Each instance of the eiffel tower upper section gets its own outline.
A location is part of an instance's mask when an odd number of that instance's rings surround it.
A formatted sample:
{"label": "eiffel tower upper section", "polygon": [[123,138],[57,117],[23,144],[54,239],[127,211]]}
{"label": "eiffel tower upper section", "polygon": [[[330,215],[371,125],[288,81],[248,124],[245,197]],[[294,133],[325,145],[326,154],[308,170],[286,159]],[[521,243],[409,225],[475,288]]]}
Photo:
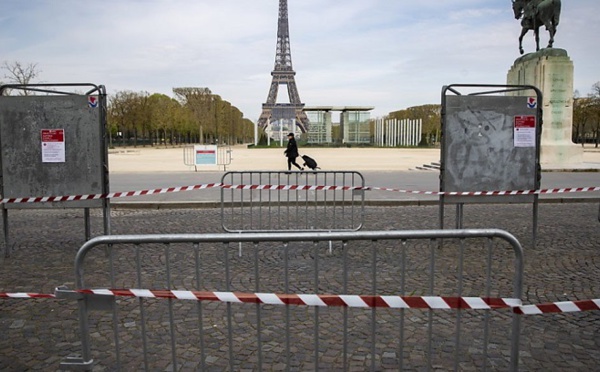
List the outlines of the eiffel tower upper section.
{"label": "eiffel tower upper section", "polygon": [[[272,81],[266,102],[262,106],[262,112],[258,121],[258,125],[262,128],[265,128],[270,120],[277,120],[282,119],[295,118],[296,124],[304,133],[308,130],[308,119],[303,110],[304,106],[300,99],[295,81],[295,72],[292,66],[290,43],[287,0],[279,0],[279,9],[277,39],[275,63],[274,69],[271,73],[272,77]],[[280,85],[286,85],[289,98],[289,104],[277,103],[277,96]]]}

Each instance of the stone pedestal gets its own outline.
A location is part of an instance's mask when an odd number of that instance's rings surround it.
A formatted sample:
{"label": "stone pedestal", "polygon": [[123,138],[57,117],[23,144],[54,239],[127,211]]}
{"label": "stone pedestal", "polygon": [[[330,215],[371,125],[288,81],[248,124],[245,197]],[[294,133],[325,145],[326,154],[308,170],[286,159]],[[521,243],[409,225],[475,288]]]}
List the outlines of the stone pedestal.
{"label": "stone pedestal", "polygon": [[564,49],[549,48],[525,55],[516,60],[507,75],[507,85],[532,85],[541,90],[543,97],[542,107],[543,111],[543,123],[541,143],[541,160],[542,168],[567,168],[576,167],[583,162],[583,149],[572,142],[573,92],[573,63]]}

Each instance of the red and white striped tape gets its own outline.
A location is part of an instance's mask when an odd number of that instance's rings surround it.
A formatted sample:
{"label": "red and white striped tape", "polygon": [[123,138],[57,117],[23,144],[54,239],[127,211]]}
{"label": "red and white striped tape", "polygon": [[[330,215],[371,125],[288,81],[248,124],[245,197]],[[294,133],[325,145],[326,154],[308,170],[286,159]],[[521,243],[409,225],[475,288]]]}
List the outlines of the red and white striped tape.
{"label": "red and white striped tape", "polygon": [[557,313],[576,312],[600,310],[600,299],[594,299],[592,300],[566,301],[534,305],[523,305],[515,308],[515,312],[519,314],[530,315],[550,313]]}
{"label": "red and white striped tape", "polygon": [[55,298],[57,297],[53,294],[44,294],[36,293],[14,292],[13,293],[7,292],[0,292],[0,298],[7,298],[24,299],[45,298]]}
{"label": "red and white striped tape", "polygon": [[[254,303],[276,305],[283,305],[368,308],[373,307],[427,309],[463,309],[486,310],[519,307],[521,303],[520,299],[504,298],[458,297],[426,296],[382,296],[295,294],[220,292],[173,290],[124,289],[84,289],[80,290],[73,290],[74,293],[91,294],[109,296],[189,300],[234,303]],[[31,293],[0,293],[0,298],[56,298],[56,295]]]}
{"label": "red and white striped tape", "polygon": [[544,194],[575,193],[600,191],[600,187],[590,187],[568,188],[538,189],[540,190],[524,190],[502,191],[484,191],[462,192],[445,192],[423,191],[416,191],[399,189],[375,187],[370,187],[369,190],[390,191],[404,193],[432,195],[461,196],[502,196]]}
{"label": "red and white striped tape", "polygon": [[223,184],[221,188],[231,189],[254,190],[309,190],[340,191],[363,190],[372,190],[405,193],[431,195],[466,196],[495,196],[518,195],[546,194],[563,193],[575,193],[600,191],[600,187],[559,188],[534,190],[493,191],[445,192],[408,190],[392,188],[361,186],[334,186],[312,185],[231,185]]}
{"label": "red and white striped tape", "polygon": [[338,191],[361,190],[369,190],[369,187],[355,186],[336,186],[314,185],[232,185],[224,184],[220,187],[227,189],[257,190],[291,190],[328,191]]}
{"label": "red and white striped tape", "polygon": [[[76,293],[102,295],[106,296],[207,301],[230,303],[248,303],[278,305],[314,306],[325,307],[382,308],[405,309],[459,309],[486,310],[510,308],[518,314],[529,315],[589,311],[595,311],[600,310],[600,299],[573,301],[566,301],[533,305],[522,305],[521,300],[512,298],[455,297],[433,296],[375,296],[341,295],[295,294],[223,292],[173,290],[125,289],[83,289],[71,291]],[[12,293],[0,292],[0,298],[28,299],[41,298],[58,298],[53,294],[25,293],[26,292]]]}
{"label": "red and white striped tape", "polygon": [[423,296],[375,296],[341,295],[295,294],[257,293],[223,292],[214,292],[171,290],[123,289],[91,289],[76,291],[81,293],[101,295],[132,297],[157,298],[168,298],[184,300],[212,301],[234,303],[255,303],[275,305],[322,306],[334,306],[364,308],[375,307],[398,308],[433,309],[487,309],[512,308],[520,305],[521,301],[517,299],[503,298],[455,297]]}
{"label": "red and white striped tape", "polygon": [[126,197],[146,195],[159,194],[179,192],[196,190],[221,187],[222,183],[210,183],[208,184],[204,184],[156,189],[134,191],[99,194],[76,195],[68,196],[57,196],[35,197],[13,198],[5,198],[0,200],[0,204],[17,203],[57,202],[71,201],[88,200],[105,199]]}
{"label": "red and white striped tape", "polygon": [[179,192],[213,188],[252,190],[285,190],[334,191],[371,190],[428,195],[467,196],[494,196],[517,195],[550,194],[591,192],[600,191],[600,187],[556,188],[551,189],[529,190],[495,191],[453,192],[417,191],[391,188],[362,186],[337,186],[315,185],[233,185],[217,183],[195,185],[144,190],[112,193],[63,196],[30,197],[16,198],[5,198],[0,200],[0,204],[19,203],[58,202],[87,200],[106,199],[137,196]]}

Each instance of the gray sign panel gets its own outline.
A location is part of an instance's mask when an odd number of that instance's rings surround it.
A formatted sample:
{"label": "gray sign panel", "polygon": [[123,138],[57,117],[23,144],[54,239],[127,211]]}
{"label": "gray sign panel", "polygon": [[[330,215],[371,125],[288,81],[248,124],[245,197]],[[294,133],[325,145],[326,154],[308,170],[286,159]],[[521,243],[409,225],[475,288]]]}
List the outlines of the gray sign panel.
{"label": "gray sign panel", "polygon": [[[530,102],[528,97],[463,95],[446,97],[445,105],[446,113],[443,125],[441,191],[454,192],[534,190],[538,184],[538,150],[540,130],[537,108]],[[445,196],[445,202],[478,202],[493,201],[494,197]],[[533,196],[514,196],[512,201],[531,201]],[[534,128],[526,127],[533,123]]]}
{"label": "gray sign panel", "polygon": [[[4,198],[12,198],[97,194],[104,192],[103,129],[100,119],[100,107],[96,96],[75,95],[57,96],[10,96],[0,97],[0,127],[1,173]],[[50,207],[58,205],[62,207],[102,207],[102,200],[91,200],[62,203],[7,204],[5,208]],[[63,135],[56,143],[47,143],[48,139],[43,139],[42,131],[57,130]],[[46,145],[59,146],[57,151],[48,151]]]}

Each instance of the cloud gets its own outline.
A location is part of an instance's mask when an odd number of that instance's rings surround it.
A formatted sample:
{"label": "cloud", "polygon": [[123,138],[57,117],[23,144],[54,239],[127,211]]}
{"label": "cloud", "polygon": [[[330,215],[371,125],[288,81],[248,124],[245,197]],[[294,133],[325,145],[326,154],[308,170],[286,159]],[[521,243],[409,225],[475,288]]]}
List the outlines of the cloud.
{"label": "cloud", "polygon": [[[0,54],[4,60],[38,64],[44,82],[89,82],[106,85],[110,94],[120,90],[146,91],[171,95],[171,88],[178,86],[196,86],[207,87],[242,110],[246,117],[256,121],[268,93],[275,56],[278,8],[276,0],[144,0],[90,2],[38,0],[3,2],[0,6]],[[442,85],[454,83],[503,84],[510,66],[518,56],[519,21],[514,20],[509,2],[502,0],[435,0],[420,2],[377,0],[288,0],[292,58],[301,99],[309,106],[338,105],[375,105],[374,115],[381,115],[410,106],[438,102]],[[555,45],[567,49],[575,64],[575,88],[585,95],[593,83],[599,80],[595,63],[600,53],[596,39],[600,30],[594,16],[598,0],[582,0],[563,4],[563,13]],[[533,49],[533,36],[529,33],[524,42],[527,52]],[[547,43],[547,33],[543,32],[542,41]]]}

